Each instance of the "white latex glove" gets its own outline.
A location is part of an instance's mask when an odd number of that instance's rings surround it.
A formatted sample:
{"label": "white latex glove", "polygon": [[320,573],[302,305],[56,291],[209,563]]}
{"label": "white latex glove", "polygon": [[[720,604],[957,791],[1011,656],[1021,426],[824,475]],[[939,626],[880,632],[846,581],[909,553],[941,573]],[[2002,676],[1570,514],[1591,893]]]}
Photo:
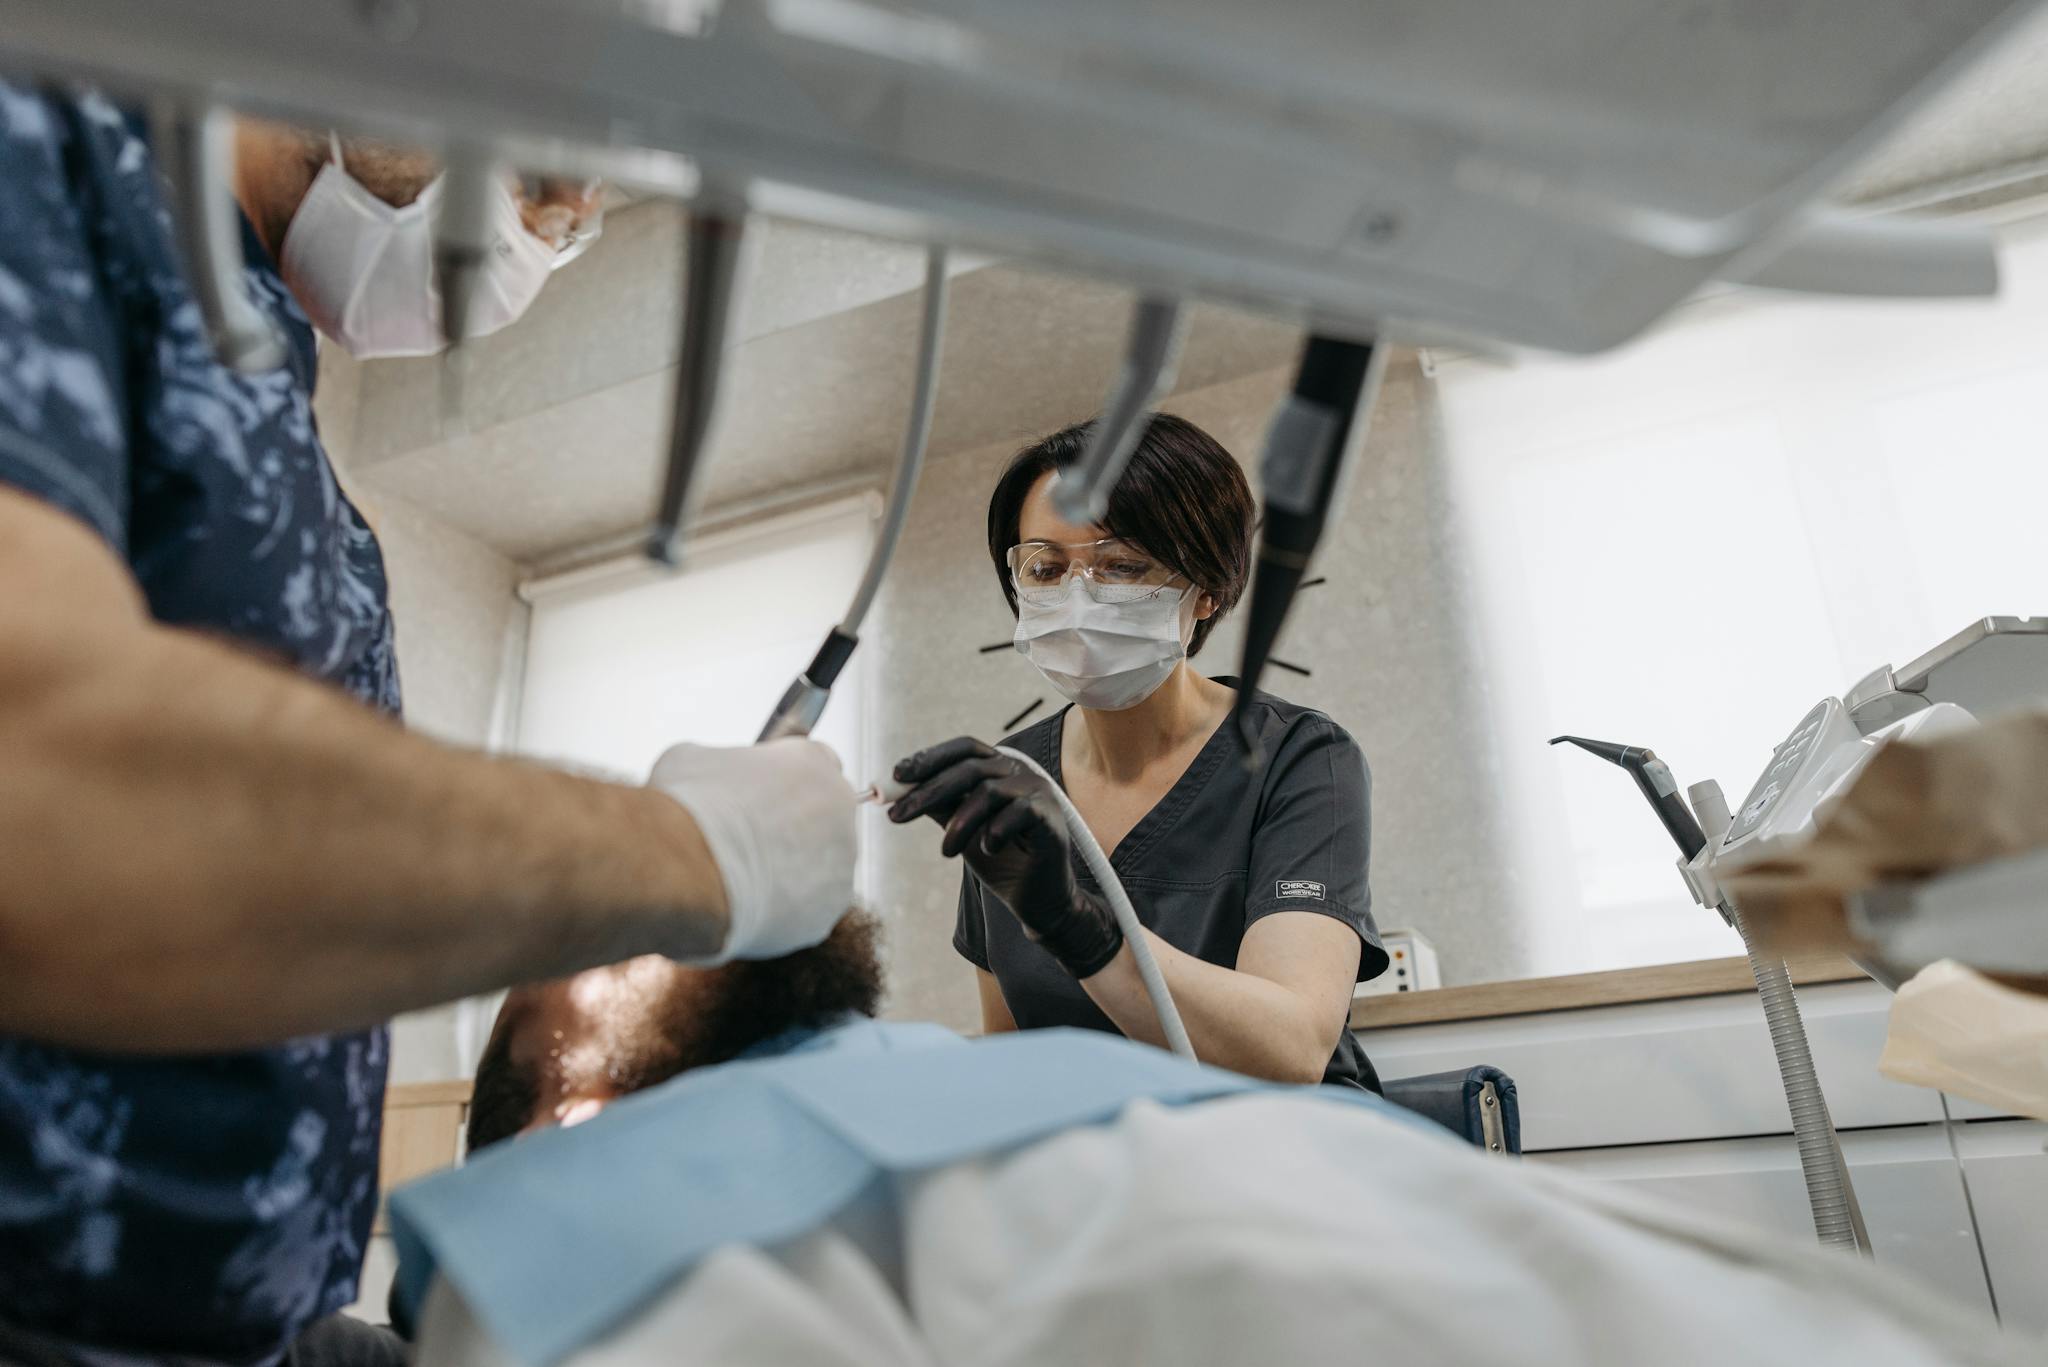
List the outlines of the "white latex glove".
{"label": "white latex glove", "polygon": [[857,799],[831,749],[812,740],[789,738],[749,747],[722,748],[683,744],[671,748],[655,763],[649,783],[680,802],[694,817],[721,872],[729,908],[730,928],[724,946],[708,963],[777,957],[821,942],[853,905]]}

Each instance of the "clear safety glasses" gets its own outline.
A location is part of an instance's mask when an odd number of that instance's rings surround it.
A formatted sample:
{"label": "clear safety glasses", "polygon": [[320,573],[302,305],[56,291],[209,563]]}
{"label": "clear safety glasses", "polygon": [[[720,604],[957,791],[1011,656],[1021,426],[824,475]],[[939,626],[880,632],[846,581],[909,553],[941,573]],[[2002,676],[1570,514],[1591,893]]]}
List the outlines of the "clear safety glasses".
{"label": "clear safety glasses", "polygon": [[1008,570],[1020,601],[1049,606],[1065,601],[1077,579],[1085,583],[1088,596],[1098,602],[1131,602],[1156,594],[1180,579],[1176,573],[1122,540],[1108,539],[1085,543],[1026,542],[1011,548],[1007,555]]}

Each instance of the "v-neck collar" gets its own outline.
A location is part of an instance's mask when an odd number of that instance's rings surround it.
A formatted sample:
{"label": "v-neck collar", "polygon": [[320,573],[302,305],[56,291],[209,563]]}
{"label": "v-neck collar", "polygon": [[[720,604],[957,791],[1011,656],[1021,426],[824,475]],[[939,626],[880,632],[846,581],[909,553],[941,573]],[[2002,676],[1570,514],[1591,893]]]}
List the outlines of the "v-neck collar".
{"label": "v-neck collar", "polygon": [[[1108,857],[1112,867],[1123,873],[1176,825],[1198,796],[1204,791],[1229,750],[1229,718],[1227,714],[1167,792],[1131,827]],[[1071,703],[1054,714],[1039,761],[1062,790],[1066,790],[1062,752],[1066,716],[1073,710]],[[1239,682],[1224,675],[1213,680],[1236,689]]]}

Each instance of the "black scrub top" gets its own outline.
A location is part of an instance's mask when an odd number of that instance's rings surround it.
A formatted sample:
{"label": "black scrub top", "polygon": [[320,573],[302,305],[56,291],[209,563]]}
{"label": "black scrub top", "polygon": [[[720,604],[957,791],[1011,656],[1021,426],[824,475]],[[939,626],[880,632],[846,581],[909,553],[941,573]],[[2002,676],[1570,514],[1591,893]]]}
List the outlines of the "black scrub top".
{"label": "black scrub top", "polygon": [[[1353,929],[1361,941],[1358,981],[1375,978],[1389,965],[1371,914],[1368,882],[1370,778],[1364,756],[1350,736],[1326,716],[1260,692],[1249,714],[1267,758],[1249,773],[1227,722],[1218,728],[1180,779],[1122,840],[1110,859],[1143,924],[1169,943],[1212,964],[1235,969],[1240,943],[1252,923],[1273,913],[1304,912],[1333,917]],[[1117,1027],[1053,957],[1029,938],[1013,914],[969,870],[963,879],[954,945],[962,956],[995,976],[1021,1029],[1066,1026],[1117,1032]],[[1002,742],[1037,760],[1062,786],[1061,740],[1066,708]],[[1343,1031],[1323,1081],[1379,1092],[1377,1073],[1349,1029]],[[1098,890],[1076,852],[1075,869],[1082,887]]]}

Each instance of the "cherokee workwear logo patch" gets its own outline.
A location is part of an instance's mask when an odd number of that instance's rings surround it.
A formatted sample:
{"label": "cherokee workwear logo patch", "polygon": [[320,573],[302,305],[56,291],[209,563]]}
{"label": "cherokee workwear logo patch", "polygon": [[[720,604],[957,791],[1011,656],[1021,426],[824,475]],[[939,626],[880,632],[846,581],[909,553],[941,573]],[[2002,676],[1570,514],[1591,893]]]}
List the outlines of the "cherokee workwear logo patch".
{"label": "cherokee workwear logo patch", "polygon": [[1304,880],[1278,880],[1276,897],[1283,899],[1289,898],[1323,900],[1326,894],[1325,885],[1319,882]]}

